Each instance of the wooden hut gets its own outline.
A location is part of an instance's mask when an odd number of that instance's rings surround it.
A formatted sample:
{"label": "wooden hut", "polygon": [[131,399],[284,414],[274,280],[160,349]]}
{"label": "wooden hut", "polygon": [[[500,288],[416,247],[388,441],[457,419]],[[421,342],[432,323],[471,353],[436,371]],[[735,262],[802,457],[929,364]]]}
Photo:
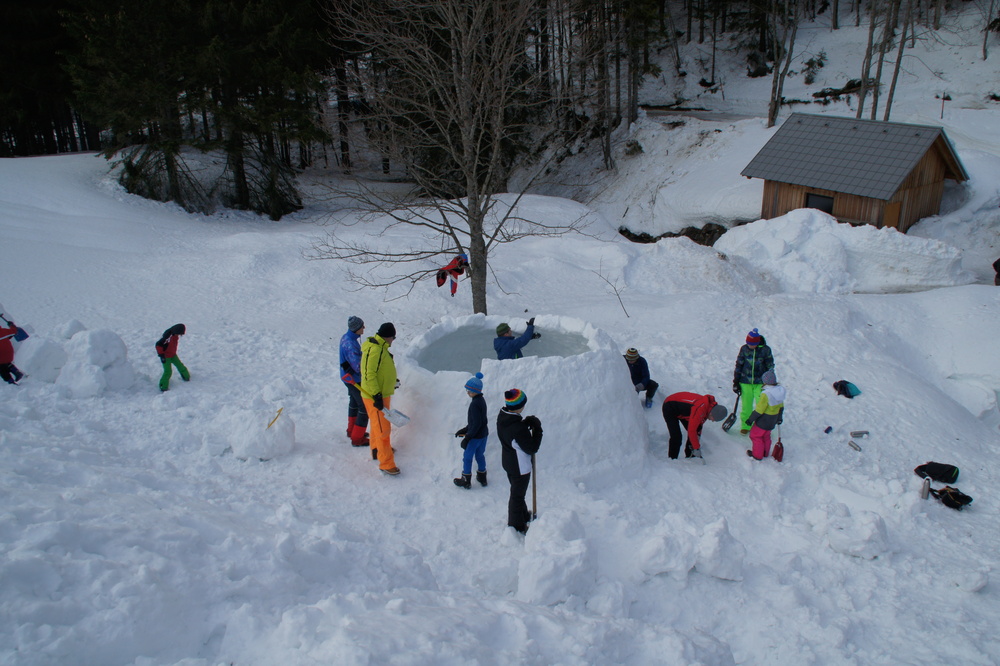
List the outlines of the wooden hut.
{"label": "wooden hut", "polygon": [[741,173],[746,177],[764,179],[761,216],[767,220],[799,208],[812,208],[824,211],[845,222],[873,224],[878,227],[894,227],[904,232],[921,218],[939,213],[945,178],[961,182],[968,180],[968,175],[941,127],[796,113],[790,116]]}

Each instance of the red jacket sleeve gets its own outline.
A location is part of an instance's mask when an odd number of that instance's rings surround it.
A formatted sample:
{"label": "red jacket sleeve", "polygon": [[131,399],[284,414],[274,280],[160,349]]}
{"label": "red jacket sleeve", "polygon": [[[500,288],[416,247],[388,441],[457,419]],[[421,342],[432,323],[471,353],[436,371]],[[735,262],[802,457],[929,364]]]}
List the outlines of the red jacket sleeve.
{"label": "red jacket sleeve", "polygon": [[700,435],[703,424],[707,419],[711,409],[715,406],[716,402],[711,396],[706,395],[701,397],[693,403],[691,413],[688,422],[688,436],[694,450],[700,449]]}

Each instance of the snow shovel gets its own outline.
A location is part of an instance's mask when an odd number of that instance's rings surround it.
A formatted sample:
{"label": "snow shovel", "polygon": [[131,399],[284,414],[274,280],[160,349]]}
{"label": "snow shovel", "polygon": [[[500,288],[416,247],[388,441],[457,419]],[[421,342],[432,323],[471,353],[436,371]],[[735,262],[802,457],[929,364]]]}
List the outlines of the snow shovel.
{"label": "snow shovel", "polygon": [[531,480],[532,484],[532,510],[531,512],[532,520],[535,520],[537,516],[537,501],[536,478],[535,455],[531,454],[532,476]]}
{"label": "snow shovel", "polygon": [[737,394],[736,399],[733,410],[728,417],[727,416],[722,425],[723,432],[728,432],[732,428],[736,421],[737,416],[740,397],[740,394]]}
{"label": "snow shovel", "polygon": [[410,421],[410,417],[399,411],[393,408],[384,408],[382,412],[386,419],[393,425],[397,427],[401,427],[405,425]]}
{"label": "snow shovel", "polygon": [[781,438],[780,429],[780,423],[777,427],[778,433],[778,441],[774,446],[772,452],[772,456],[778,463],[782,462],[784,449]]}

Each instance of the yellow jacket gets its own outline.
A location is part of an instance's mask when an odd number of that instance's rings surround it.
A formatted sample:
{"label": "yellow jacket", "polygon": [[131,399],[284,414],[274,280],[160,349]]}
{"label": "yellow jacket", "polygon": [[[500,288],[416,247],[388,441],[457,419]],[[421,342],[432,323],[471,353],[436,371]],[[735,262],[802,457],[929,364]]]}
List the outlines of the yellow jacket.
{"label": "yellow jacket", "polygon": [[360,388],[364,397],[373,397],[380,394],[384,397],[390,396],[394,393],[397,377],[393,357],[389,350],[389,346],[386,340],[376,334],[367,338],[361,345],[361,384]]}

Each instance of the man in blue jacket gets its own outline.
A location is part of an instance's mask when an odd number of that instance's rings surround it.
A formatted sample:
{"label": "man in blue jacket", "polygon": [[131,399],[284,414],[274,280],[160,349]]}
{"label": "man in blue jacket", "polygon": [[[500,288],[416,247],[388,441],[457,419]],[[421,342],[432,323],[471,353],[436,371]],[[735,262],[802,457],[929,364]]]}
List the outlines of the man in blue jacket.
{"label": "man in blue jacket", "polygon": [[534,316],[526,322],[527,326],[526,331],[520,336],[515,338],[509,324],[503,323],[497,326],[496,330],[497,336],[494,341],[494,348],[497,354],[498,360],[505,360],[522,358],[521,350],[530,340],[540,338],[540,334],[534,333]]}
{"label": "man in blue jacket", "polygon": [[348,318],[348,331],[341,337],[339,350],[340,354],[341,378],[346,387],[349,397],[347,434],[353,446],[360,447],[370,445],[366,434],[368,423],[368,416],[358,386],[361,382],[360,369],[361,353],[359,339],[364,333],[365,326],[363,320],[355,315]]}

